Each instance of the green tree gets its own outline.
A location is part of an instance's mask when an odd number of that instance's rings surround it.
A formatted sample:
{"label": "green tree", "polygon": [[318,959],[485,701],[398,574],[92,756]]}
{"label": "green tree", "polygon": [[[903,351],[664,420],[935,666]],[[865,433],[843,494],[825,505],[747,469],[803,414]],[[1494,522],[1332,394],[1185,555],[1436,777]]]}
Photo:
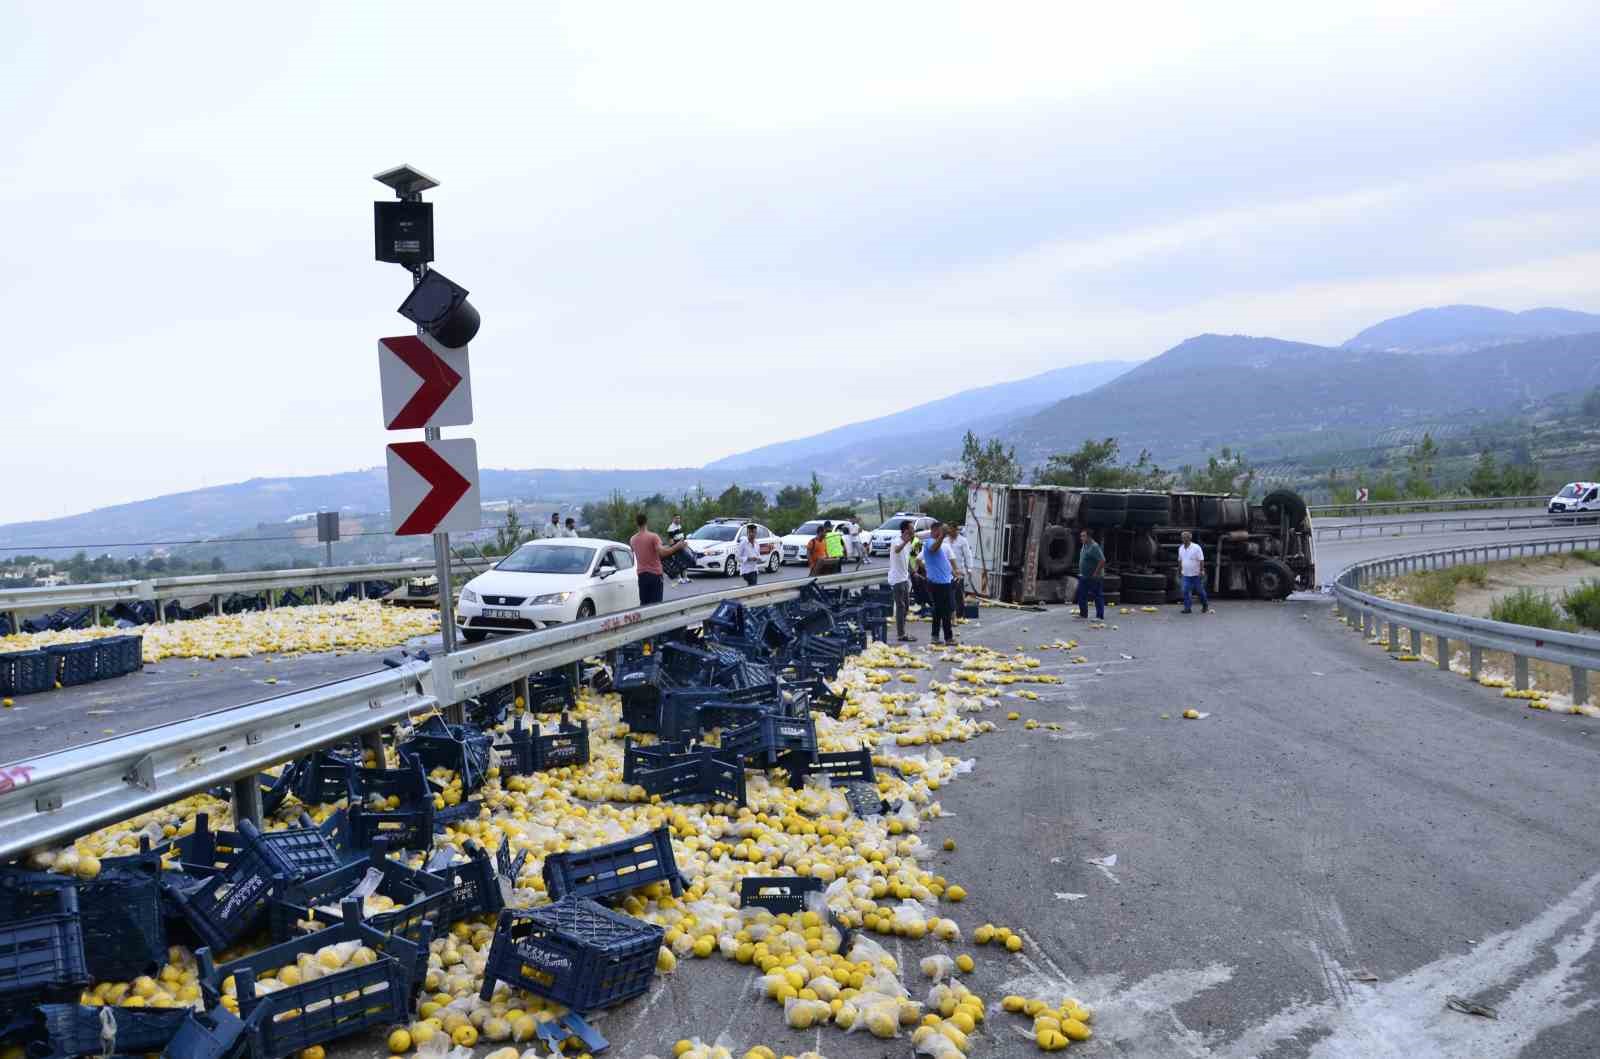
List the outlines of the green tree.
{"label": "green tree", "polygon": [[1098,441],[1089,438],[1072,453],[1051,455],[1043,468],[1036,473],[1035,482],[1041,484],[1110,489],[1137,489],[1164,490],[1172,487],[1177,474],[1163,469],[1154,462],[1148,450],[1142,450],[1134,463],[1118,465],[1117,461],[1121,449],[1117,439],[1109,437]]}
{"label": "green tree", "polygon": [[1255,479],[1256,472],[1241,453],[1224,446],[1217,455],[1210,456],[1204,468],[1185,466],[1178,472],[1185,488],[1194,492],[1211,493],[1236,493],[1247,496]]}
{"label": "green tree", "polygon": [[1480,453],[1472,471],[1467,480],[1466,485],[1468,492],[1474,496],[1498,496],[1501,484],[1501,472],[1493,453],[1485,451]]}
{"label": "green tree", "polygon": [[999,437],[991,437],[984,441],[969,430],[963,437],[962,462],[962,478],[969,481],[996,483],[1018,483],[1022,477],[1021,469],[1016,457],[1015,448],[1005,446]]}
{"label": "green tree", "polygon": [[508,507],[506,522],[502,526],[496,527],[496,538],[493,546],[496,554],[507,555],[516,548],[524,539],[522,526],[516,510],[514,506]]}
{"label": "green tree", "polygon": [[222,572],[225,568],[225,564],[223,560],[220,556],[213,556],[209,563],[209,568],[211,572]]}
{"label": "green tree", "polygon": [[1590,389],[1582,400],[1580,408],[1583,415],[1594,420],[1600,420],[1600,385]]}
{"label": "green tree", "polygon": [[1405,494],[1407,498],[1428,498],[1435,494],[1434,478],[1439,452],[1439,448],[1432,438],[1430,432],[1425,432],[1422,441],[1413,447],[1407,458],[1408,473],[1405,483]]}

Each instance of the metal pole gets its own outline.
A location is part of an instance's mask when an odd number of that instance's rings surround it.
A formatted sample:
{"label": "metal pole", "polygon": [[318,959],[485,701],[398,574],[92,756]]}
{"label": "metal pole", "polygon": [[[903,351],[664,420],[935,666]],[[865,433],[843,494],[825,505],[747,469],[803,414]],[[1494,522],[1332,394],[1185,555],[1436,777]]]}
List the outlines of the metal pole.
{"label": "metal pole", "polygon": [[330,568],[334,565],[333,558],[333,542],[329,540],[326,544],[326,566]]}
{"label": "metal pole", "polygon": [[374,768],[383,769],[387,767],[382,729],[372,729],[361,734],[360,740],[364,750],[372,753],[374,757]]}
{"label": "metal pole", "polygon": [[232,788],[235,828],[243,820],[248,820],[259,829],[263,824],[263,806],[259,778],[254,774],[233,781]]}

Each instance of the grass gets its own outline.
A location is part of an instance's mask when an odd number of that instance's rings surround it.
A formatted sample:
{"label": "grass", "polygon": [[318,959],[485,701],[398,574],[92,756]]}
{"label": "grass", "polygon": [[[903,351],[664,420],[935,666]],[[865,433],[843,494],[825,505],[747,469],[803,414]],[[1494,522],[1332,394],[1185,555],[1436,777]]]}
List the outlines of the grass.
{"label": "grass", "polygon": [[1414,575],[1408,588],[1409,601],[1417,605],[1438,610],[1450,610],[1454,605],[1458,588],[1464,583],[1480,588],[1488,586],[1488,569],[1482,565],[1464,565]]}
{"label": "grass", "polygon": [[1575,623],[1588,629],[1600,630],[1600,578],[1585,579],[1577,588],[1564,592],[1561,602],[1562,607]]}
{"label": "grass", "polygon": [[1566,618],[1556,603],[1546,596],[1524,587],[1492,601],[1490,608],[1490,616],[1493,620],[1553,630],[1569,631],[1573,630],[1573,623]]}
{"label": "grass", "polygon": [[1600,550],[1592,549],[1578,549],[1566,554],[1576,559],[1591,565],[1600,566]]}

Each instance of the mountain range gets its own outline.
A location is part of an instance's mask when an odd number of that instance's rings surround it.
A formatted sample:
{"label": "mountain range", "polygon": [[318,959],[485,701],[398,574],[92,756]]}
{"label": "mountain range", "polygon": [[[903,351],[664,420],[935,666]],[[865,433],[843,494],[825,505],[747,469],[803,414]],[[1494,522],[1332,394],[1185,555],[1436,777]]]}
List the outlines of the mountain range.
{"label": "mountain range", "polygon": [[[1409,313],[1371,326],[1337,347],[1255,336],[1208,334],[1196,336],[1145,362],[1099,361],[1065,367],[1020,380],[972,389],[875,419],[730,455],[699,468],[635,470],[482,470],[483,499],[525,499],[569,506],[620,491],[627,495],[675,494],[699,487],[715,493],[733,483],[769,491],[819,474],[830,497],[919,490],[931,475],[957,462],[964,431],[1004,438],[1028,467],[1091,438],[1117,436],[1131,452],[1146,448],[1163,465],[1199,461],[1225,444],[1257,456],[1285,440],[1323,435],[1328,449],[1443,416],[1459,424],[1503,416],[1552,397],[1600,387],[1600,315],[1561,309],[1538,309],[1517,313],[1477,306],[1448,306]],[[374,468],[331,475],[257,479],[109,507],[63,518],[0,526],[0,550],[52,545],[175,540],[224,535],[323,509],[376,514],[387,508],[385,473]]]}

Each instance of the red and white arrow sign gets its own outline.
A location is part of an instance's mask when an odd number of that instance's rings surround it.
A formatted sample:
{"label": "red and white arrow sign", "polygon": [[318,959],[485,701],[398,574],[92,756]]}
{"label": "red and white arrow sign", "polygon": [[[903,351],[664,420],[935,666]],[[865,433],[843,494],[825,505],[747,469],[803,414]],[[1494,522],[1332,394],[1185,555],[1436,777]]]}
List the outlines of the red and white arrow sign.
{"label": "red and white arrow sign", "polygon": [[379,338],[378,349],[384,423],[389,430],[468,425],[472,422],[471,389],[467,347],[447,349],[425,334]]}
{"label": "red and white arrow sign", "polygon": [[418,535],[481,529],[478,468],[475,440],[467,439],[396,443],[387,446],[387,466],[391,518],[395,521],[395,535]]}

